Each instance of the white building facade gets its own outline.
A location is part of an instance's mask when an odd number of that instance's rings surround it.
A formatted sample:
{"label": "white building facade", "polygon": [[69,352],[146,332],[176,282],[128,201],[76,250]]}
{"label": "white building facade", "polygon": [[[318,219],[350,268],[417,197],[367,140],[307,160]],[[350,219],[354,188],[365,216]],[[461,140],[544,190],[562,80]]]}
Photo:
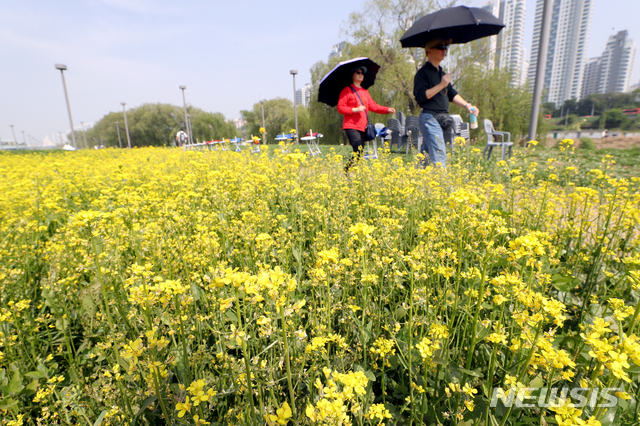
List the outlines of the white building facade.
{"label": "white building facade", "polygon": [[527,71],[525,67],[525,51],[523,43],[524,35],[525,16],[526,12],[525,0],[491,0],[481,8],[501,19],[506,26],[497,37],[491,37],[489,43],[490,56],[489,57],[489,66],[510,70],[513,74],[512,84],[516,86],[521,86],[526,81]]}
{"label": "white building facade", "polygon": [[[558,106],[568,99],[580,99],[582,91],[584,72],[585,55],[587,48],[593,9],[593,0],[554,0],[550,26],[549,43],[544,74],[543,88],[546,92],[546,102],[551,102]],[[542,19],[544,0],[537,0],[528,79],[532,87],[535,80],[539,47],[539,41]]]}
{"label": "white building facade", "polygon": [[610,36],[608,40],[603,54],[599,57],[590,59],[585,66],[582,89],[582,97],[597,93],[623,93],[629,90],[629,85],[636,48],[634,41],[628,38],[628,31],[620,31],[615,35]]}

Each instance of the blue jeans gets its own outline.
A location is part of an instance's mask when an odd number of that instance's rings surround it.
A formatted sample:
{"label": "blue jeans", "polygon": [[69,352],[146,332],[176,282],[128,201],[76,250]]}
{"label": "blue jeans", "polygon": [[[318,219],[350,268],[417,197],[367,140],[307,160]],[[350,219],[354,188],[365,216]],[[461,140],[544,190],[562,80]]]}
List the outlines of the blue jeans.
{"label": "blue jeans", "polygon": [[[442,167],[446,169],[446,150],[442,128],[433,115],[428,113],[421,113],[419,117],[420,130],[423,136],[423,143],[419,150],[423,155],[428,156],[432,164],[441,163]],[[423,162],[423,167],[425,166]]]}

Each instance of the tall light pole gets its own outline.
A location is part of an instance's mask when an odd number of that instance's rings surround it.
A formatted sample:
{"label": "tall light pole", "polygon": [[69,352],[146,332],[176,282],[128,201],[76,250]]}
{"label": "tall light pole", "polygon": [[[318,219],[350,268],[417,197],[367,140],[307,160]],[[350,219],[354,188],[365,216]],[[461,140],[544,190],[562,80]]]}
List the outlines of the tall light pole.
{"label": "tall light pole", "polygon": [[[543,14],[540,33],[540,39],[538,47],[538,54],[533,96],[529,127],[528,140],[535,140],[536,136],[538,116],[540,109],[540,103],[543,86],[549,40],[549,28],[551,21],[551,17],[553,4],[553,0],[544,0],[543,7]],[[542,141],[543,146],[545,141]]]}
{"label": "tall light pole", "polygon": [[185,93],[186,86],[182,85],[178,87],[181,89],[183,97],[183,105],[185,116],[185,124],[188,136],[189,136],[189,143],[193,143],[191,128],[189,117],[187,111],[187,107]]}
{"label": "tall light pole", "polygon": [[299,139],[298,123],[297,110],[296,90],[295,81],[295,75],[297,74],[297,70],[291,70],[290,73],[293,77],[293,89],[294,111],[295,120],[296,138],[296,143],[298,143]]}
{"label": "tall light pole", "polygon": [[115,122],[116,125],[120,149],[122,149],[122,143],[120,135],[119,126],[119,122]]}
{"label": "tall light pole", "polygon": [[22,133],[23,137],[23,141],[26,146],[26,141],[25,132],[23,129]]}
{"label": "tall light pole", "polygon": [[88,148],[88,146],[86,137],[86,133],[84,125],[86,123],[82,122],[81,123],[81,124],[83,132],[85,147],[87,150]]}
{"label": "tall light pole", "polygon": [[13,137],[15,142],[17,143],[17,139],[16,138],[14,129],[14,125],[10,125],[10,126],[12,130]]}
{"label": "tall light pole", "polygon": [[261,103],[262,111],[262,126],[265,130],[265,134],[261,136],[263,136],[265,140],[262,141],[263,145],[267,143],[265,135],[266,135],[265,119],[264,110],[264,100],[261,100],[260,103]]}
{"label": "tall light pole", "polygon": [[64,75],[64,70],[67,70],[67,66],[63,64],[55,64],[55,68],[61,71],[62,80],[63,84],[69,117],[70,122],[71,130],[74,146],[77,150],[77,146],[75,134],[72,117],[67,91],[65,78]]}
{"label": "tall light pole", "polygon": [[126,103],[125,102],[121,102],[121,104],[123,107],[124,116],[126,132],[128,145],[128,148],[131,149],[131,145],[130,136],[129,132],[127,119],[126,112],[126,106],[125,108]]}

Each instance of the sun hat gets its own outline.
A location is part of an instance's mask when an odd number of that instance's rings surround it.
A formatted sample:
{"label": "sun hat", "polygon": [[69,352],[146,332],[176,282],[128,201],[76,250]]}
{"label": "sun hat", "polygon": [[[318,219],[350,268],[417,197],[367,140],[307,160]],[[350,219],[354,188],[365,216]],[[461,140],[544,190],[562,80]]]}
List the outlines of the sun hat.
{"label": "sun hat", "polygon": [[351,74],[355,73],[356,71],[360,69],[364,71],[363,72],[365,75],[367,72],[367,68],[365,66],[359,65],[361,66],[357,66],[351,69]]}
{"label": "sun hat", "polygon": [[442,45],[447,45],[451,44],[452,39],[446,40],[440,38],[436,38],[429,41],[425,46],[425,50],[428,50],[437,46]]}

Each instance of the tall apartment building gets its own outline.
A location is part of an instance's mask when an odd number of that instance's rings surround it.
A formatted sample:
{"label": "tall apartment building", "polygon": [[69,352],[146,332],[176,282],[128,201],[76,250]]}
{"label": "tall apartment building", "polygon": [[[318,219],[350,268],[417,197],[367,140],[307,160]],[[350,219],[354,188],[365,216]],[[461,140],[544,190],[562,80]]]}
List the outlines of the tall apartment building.
{"label": "tall apartment building", "polygon": [[581,98],[584,98],[591,94],[598,92],[598,88],[600,79],[601,61],[601,57],[596,57],[590,59],[585,65],[584,69],[584,73],[581,94]]}
{"label": "tall apartment building", "polygon": [[[558,106],[568,99],[580,99],[584,74],[584,58],[587,48],[593,9],[593,0],[554,0],[550,25],[549,48],[546,54],[546,66],[544,72],[543,88],[546,92],[546,102],[552,102]],[[532,87],[535,80],[544,0],[537,0],[528,79]]]}
{"label": "tall apartment building", "polygon": [[605,50],[601,58],[601,75],[599,87],[599,93],[626,92],[628,88],[635,54],[635,44],[632,40],[628,38],[628,32],[625,30],[619,32],[615,35],[609,37]]}
{"label": "tall apartment building", "polygon": [[301,88],[297,90],[296,91],[296,101],[298,105],[302,105],[308,109],[310,102],[312,84],[308,83]]}
{"label": "tall apartment building", "polygon": [[608,93],[617,92],[622,93],[628,91],[632,67],[635,55],[635,45],[633,41],[627,37],[629,33],[625,30],[619,32],[615,35],[610,36],[603,53],[600,57],[590,59],[585,68],[582,89],[582,97],[597,93]]}
{"label": "tall apartment building", "polygon": [[525,0],[491,0],[481,8],[501,19],[505,26],[498,36],[489,38],[489,48],[490,52],[489,65],[491,67],[495,66],[500,69],[510,69],[513,74],[513,84],[518,86],[523,84],[526,78],[526,69],[524,69],[525,60],[524,59],[525,51],[523,45],[525,17],[526,9],[525,4]]}
{"label": "tall apartment building", "polygon": [[337,44],[333,45],[332,50],[329,55],[329,58],[338,57],[342,57],[342,54],[346,47],[346,42],[344,41]]}

